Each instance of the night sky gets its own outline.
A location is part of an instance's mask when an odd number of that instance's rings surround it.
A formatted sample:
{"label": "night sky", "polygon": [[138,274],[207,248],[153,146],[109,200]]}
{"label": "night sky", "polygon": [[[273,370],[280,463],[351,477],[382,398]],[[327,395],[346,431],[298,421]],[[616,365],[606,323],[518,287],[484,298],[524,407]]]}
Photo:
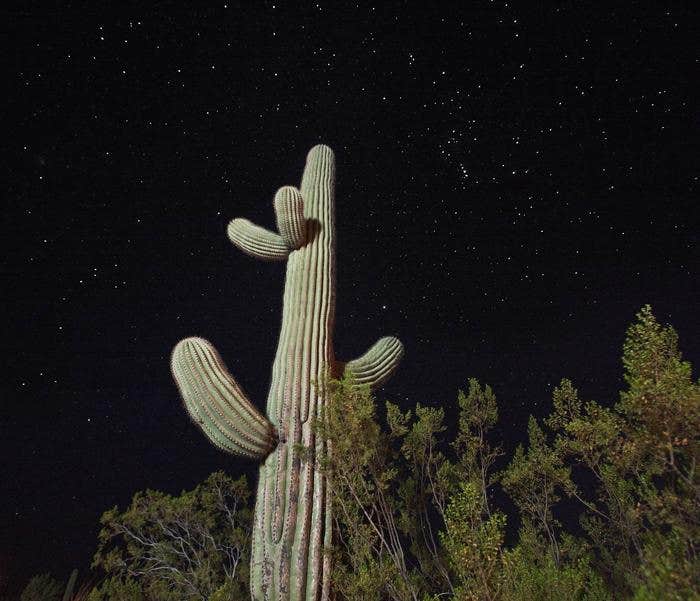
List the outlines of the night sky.
{"label": "night sky", "polygon": [[64,578],[72,567],[86,569],[94,552],[100,513],[148,487],[176,493],[191,488],[216,469],[253,475],[256,466],[216,451],[186,417],[169,371],[169,351],[183,336],[200,335],[212,341],[252,400],[264,404],[281,318],[284,263],[262,264],[236,250],[224,235],[227,222],[238,215],[273,228],[272,198],[279,186],[299,183],[306,152],[321,141],[336,150],[338,259],[336,351],[340,359],[353,359],[382,335],[397,334],[407,347],[402,366],[379,396],[403,404],[442,404],[453,419],[456,392],[472,376],[495,387],[502,418],[497,437],[509,449],[523,439],[528,414],[545,415],[553,386],[570,377],[584,397],[612,403],[622,387],[620,354],[625,330],[643,304],[650,302],[659,320],[675,325],[687,360],[700,365],[698,97],[698,13],[657,2],[602,9],[607,3],[553,3],[547,8],[500,2],[467,2],[461,11],[388,3],[383,7],[286,6],[266,2],[195,9],[161,1],[156,8],[114,12],[97,7],[3,9],[6,72],[2,120],[5,132],[3,236],[4,390],[0,415],[0,585],[46,570]]}

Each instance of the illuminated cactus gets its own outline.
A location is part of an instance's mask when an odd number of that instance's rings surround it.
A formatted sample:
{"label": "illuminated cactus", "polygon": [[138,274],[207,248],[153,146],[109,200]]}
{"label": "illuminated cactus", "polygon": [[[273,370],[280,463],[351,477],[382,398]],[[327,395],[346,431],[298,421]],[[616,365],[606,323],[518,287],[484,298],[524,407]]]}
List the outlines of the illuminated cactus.
{"label": "illuminated cactus", "polygon": [[316,601],[330,598],[330,550],[332,531],[330,496],[319,460],[326,451],[324,439],[316,435],[313,420],[320,418],[326,398],[319,384],[327,374],[336,377],[351,372],[358,385],[378,386],[392,374],[404,352],[401,343],[394,337],[381,338],[364,356],[344,364],[335,360],[332,341],[335,303],[335,230],[334,226],[335,162],[332,150],[322,144],[309,151],[300,190],[286,185],[275,194],[274,205],[279,233],[271,232],[244,219],[234,219],[227,228],[230,240],[248,255],[265,260],[287,260],[281,333],[274,361],[265,417],[259,413],[227,370],[213,345],[198,337],[180,341],[172,353],[172,370],[189,414],[214,445],[223,450],[263,460],[260,470],[253,527],[250,592],[254,600],[297,600]]}

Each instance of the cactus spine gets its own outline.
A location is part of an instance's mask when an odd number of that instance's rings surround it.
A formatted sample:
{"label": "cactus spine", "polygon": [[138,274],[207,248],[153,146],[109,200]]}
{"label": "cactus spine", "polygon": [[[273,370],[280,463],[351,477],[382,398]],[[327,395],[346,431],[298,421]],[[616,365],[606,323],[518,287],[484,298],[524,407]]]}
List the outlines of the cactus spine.
{"label": "cactus spine", "polygon": [[[330,497],[320,463],[326,444],[316,433],[312,422],[320,417],[325,400],[323,389],[317,385],[329,372],[334,378],[350,371],[358,383],[377,387],[392,374],[404,351],[397,338],[383,337],[361,357],[344,364],[335,360],[332,342],[335,301],[335,159],[330,147],[317,145],[308,154],[300,189],[286,185],[274,197],[278,233],[271,232],[244,219],[234,219],[228,226],[228,238],[245,253],[263,260],[287,260],[282,322],[265,415],[259,413],[227,370],[213,346],[199,337],[179,341],[172,354],[171,367],[188,412],[212,443],[223,450],[262,460],[257,491],[251,560],[251,593],[253,600],[295,600],[316,601],[330,597],[330,554],[332,529]],[[302,459],[299,448],[306,449]]]}

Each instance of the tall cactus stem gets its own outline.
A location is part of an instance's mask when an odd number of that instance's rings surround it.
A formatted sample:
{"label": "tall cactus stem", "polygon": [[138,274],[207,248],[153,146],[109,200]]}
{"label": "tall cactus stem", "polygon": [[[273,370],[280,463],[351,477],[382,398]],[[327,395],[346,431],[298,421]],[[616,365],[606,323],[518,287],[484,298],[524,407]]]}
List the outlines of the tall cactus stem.
{"label": "tall cactus stem", "polygon": [[176,345],[170,364],[188,413],[214,445],[225,451],[261,459],[254,517],[250,572],[251,597],[256,601],[325,601],[331,599],[332,502],[321,459],[331,451],[326,440],[316,432],[315,421],[322,419],[327,396],[323,383],[326,375],[338,376],[345,370],[360,385],[379,386],[394,372],[403,353],[403,345],[394,337],[383,337],[361,357],[345,364],[335,360],[332,337],[335,314],[335,161],[332,149],[319,144],[308,153],[300,187],[284,186],[275,194],[274,203],[278,232],[271,232],[239,217],[228,225],[228,236],[235,245],[249,255],[267,261],[287,259],[281,327],[264,417],[258,412],[229,373],[213,346],[201,338],[187,338]]}

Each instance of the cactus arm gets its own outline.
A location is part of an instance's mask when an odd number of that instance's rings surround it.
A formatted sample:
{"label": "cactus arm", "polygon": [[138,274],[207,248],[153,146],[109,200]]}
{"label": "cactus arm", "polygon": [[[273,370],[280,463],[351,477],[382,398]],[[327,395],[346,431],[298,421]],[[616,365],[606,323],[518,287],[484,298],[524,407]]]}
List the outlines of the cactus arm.
{"label": "cactus arm", "polygon": [[231,242],[247,254],[255,258],[267,261],[280,261],[287,258],[289,251],[287,244],[280,235],[254,224],[247,219],[237,218],[228,223],[227,233]]}
{"label": "cactus arm", "polygon": [[357,385],[369,384],[373,388],[379,387],[391,376],[398,366],[404,352],[403,344],[396,337],[383,337],[376,342],[364,355],[345,364],[345,373],[351,376]]}
{"label": "cactus arm", "polygon": [[227,370],[216,349],[206,340],[199,338],[187,338],[178,343],[172,353],[171,368],[189,415],[215,446],[227,452],[264,460],[276,443],[276,433],[271,423],[259,413]]}
{"label": "cactus arm", "polygon": [[278,231],[290,251],[300,248],[306,241],[307,236],[306,229],[306,221],[304,217],[304,206],[301,194],[297,188],[290,186],[286,186],[279,189],[274,198],[274,206],[276,214]]}

